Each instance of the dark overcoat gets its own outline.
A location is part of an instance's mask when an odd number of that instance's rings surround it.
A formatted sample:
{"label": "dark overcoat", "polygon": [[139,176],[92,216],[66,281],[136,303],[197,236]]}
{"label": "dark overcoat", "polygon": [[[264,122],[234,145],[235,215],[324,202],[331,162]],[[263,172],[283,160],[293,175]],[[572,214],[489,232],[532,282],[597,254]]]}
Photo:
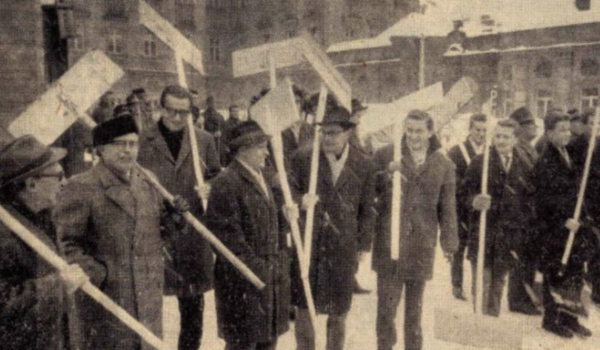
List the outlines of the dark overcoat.
{"label": "dark overcoat", "polygon": [[[533,214],[532,196],[533,188],[530,182],[530,163],[518,156],[516,148],[512,152],[512,163],[508,172],[504,168],[500,157],[495,147],[491,146],[488,177],[488,193],[492,199],[490,208],[487,213],[485,255],[485,266],[490,268],[493,264],[503,264],[508,267],[513,261],[510,250],[522,257],[523,250],[531,224],[530,220]],[[473,161],[466,171],[465,177],[459,190],[459,197],[463,206],[471,209],[476,215],[470,227],[468,258],[476,262],[479,242],[479,212],[472,209],[473,198],[481,193],[481,186],[483,162],[483,155],[478,155]]]}
{"label": "dark overcoat", "polygon": [[242,261],[267,285],[263,290],[258,290],[227,260],[218,253],[215,268],[215,290],[217,314],[220,335],[228,342],[252,343],[273,341],[279,335],[287,331],[289,327],[290,284],[289,275],[289,257],[287,253],[285,236],[278,228],[278,209],[274,201],[272,192],[265,194],[258,183],[248,170],[237,161],[235,161],[214,180],[206,216],[206,222],[209,229]]}
{"label": "dark overcoat", "polygon": [[[55,269],[50,265],[4,225],[0,222],[0,342],[2,349],[11,350],[61,350],[65,348],[67,339],[63,330],[66,308],[66,298],[64,294],[62,282]],[[53,234],[40,224],[42,220],[38,220],[34,214],[24,210],[15,210],[12,206],[2,203],[3,207],[43,243],[53,251],[57,252]]]}
{"label": "dark overcoat", "polygon": [[430,280],[432,276],[439,226],[442,249],[447,253],[457,252],[459,240],[457,231],[455,166],[439,147],[432,142],[425,162],[421,167],[417,167],[404,141],[403,140],[402,173],[402,189],[400,243],[399,258],[397,262],[392,261],[390,249],[391,221],[392,175],[386,168],[393,159],[393,145],[386,146],[375,153],[373,162],[379,166],[377,185],[377,210],[379,214],[373,251],[372,266],[377,273],[396,274],[408,280]]}
{"label": "dark overcoat", "polygon": [[[461,183],[465,175],[467,168],[477,155],[471,143],[468,140],[462,143],[468,157],[468,161],[463,154],[459,145],[452,147],[448,152],[448,156],[456,166],[456,184],[457,194]],[[469,227],[472,219],[473,219],[473,214],[469,208],[463,206],[459,199],[457,201],[458,232],[460,240],[467,240],[468,238]]]}
{"label": "dark overcoat", "polygon": [[[148,180],[136,169],[132,169],[131,182],[127,183],[120,179],[100,162],[89,171],[72,177],[60,193],[53,216],[56,227],[59,247],[69,263],[79,264],[90,278],[91,282],[131,315],[139,320],[156,335],[160,337],[162,332],[162,300],[164,279],[163,246],[160,229],[161,224],[169,226],[161,217],[163,201]],[[76,299],[79,316],[83,324],[84,348],[98,350],[107,349],[134,349],[140,338],[94,301],[80,292]],[[149,344],[143,343],[142,350],[153,349]]]}
{"label": "dark overcoat", "polygon": [[[346,162],[335,185],[333,183],[330,165],[324,153],[320,152],[317,188],[319,199],[315,209],[310,274],[310,282],[317,312],[329,314],[344,314],[350,310],[354,283],[354,275],[356,271],[359,251],[370,251],[373,230],[376,217],[373,205],[374,201],[375,168],[372,161],[355,148],[347,146],[349,150]],[[292,157],[291,164],[292,182],[299,197],[308,192],[312,147],[303,147]],[[294,305],[306,308],[306,303],[300,277],[298,263],[295,259],[292,282],[293,300]]]}
{"label": "dark overcoat", "polygon": [[[183,231],[169,234],[166,239],[166,268],[165,272],[166,294],[170,295],[175,294],[182,297],[190,296],[205,292],[212,288],[214,257],[209,243],[198,235],[190,225]],[[152,171],[157,176],[164,187],[174,195],[181,195],[191,206],[190,212],[197,218],[201,220],[204,213],[201,201],[195,190],[196,182],[190,145],[188,129],[185,128],[181,146],[177,159],[174,159],[164,138],[155,124],[140,135],[140,145],[138,157],[139,164]],[[220,170],[220,164],[212,135],[205,131],[196,128],[196,134],[201,167],[205,181],[211,180]]]}
{"label": "dark overcoat", "polygon": [[[541,268],[550,268],[558,266],[562,257],[569,233],[564,226],[566,221],[573,216],[581,179],[581,167],[571,160],[570,166],[553,144],[549,145],[532,171],[532,183],[535,189],[534,200],[540,229],[538,234],[539,250],[542,261]],[[596,248],[595,237],[593,237],[587,219],[587,204],[584,203],[581,217],[584,224],[576,234],[572,252],[571,261],[575,260],[583,264],[590,256]]]}

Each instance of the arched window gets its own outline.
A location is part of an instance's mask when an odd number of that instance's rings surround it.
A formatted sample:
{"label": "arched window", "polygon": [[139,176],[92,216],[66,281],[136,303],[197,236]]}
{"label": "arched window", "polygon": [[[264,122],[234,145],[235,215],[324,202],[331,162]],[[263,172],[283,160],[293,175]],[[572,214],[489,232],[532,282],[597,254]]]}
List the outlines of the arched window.
{"label": "arched window", "polygon": [[540,62],[537,65],[535,69],[535,74],[537,78],[550,78],[552,75],[552,64],[553,63],[548,60],[545,59]]}
{"label": "arched window", "polygon": [[581,60],[581,74],[584,76],[594,76],[598,75],[600,71],[600,67],[596,59],[592,58],[586,58]]}

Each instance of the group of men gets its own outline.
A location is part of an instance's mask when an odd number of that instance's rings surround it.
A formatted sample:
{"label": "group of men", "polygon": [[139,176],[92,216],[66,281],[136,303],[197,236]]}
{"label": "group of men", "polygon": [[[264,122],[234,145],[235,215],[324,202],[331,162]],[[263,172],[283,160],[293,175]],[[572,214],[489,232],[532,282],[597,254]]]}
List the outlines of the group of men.
{"label": "group of men", "polygon": [[[545,119],[548,145],[540,159],[531,145],[532,115],[522,108],[494,128],[490,160],[488,195],[481,192],[482,155],[486,132],[486,115],[473,115],[468,140],[446,154],[436,137],[433,119],[426,111],[412,110],[404,117],[401,161],[395,161],[392,144],[369,155],[357,136],[356,127],[365,108],[355,99],[351,112],[328,96],[323,119],[318,125],[310,124],[308,115],[316,109],[317,94],[309,99],[298,87],[293,90],[301,120],[282,132],[284,165],[296,205],[285,204],[268,134],[254,120],[239,121],[235,105],[230,111],[234,117],[223,122],[215,110],[202,114],[211,128],[190,130],[187,125],[195,106],[192,94],[184,88],[169,85],[161,92],[159,121],[141,125],[133,109],[124,109],[112,119],[102,120],[92,133],[97,165],[66,180],[60,164],[68,153],[63,149],[45,147],[28,135],[0,145],[0,198],[2,206],[70,264],[67,270],[56,272],[6,227],[0,224],[0,339],[7,349],[151,349],[150,345],[84,294],[75,290],[91,282],[160,338],[162,331],[162,295],[176,295],[181,317],[178,349],[199,349],[203,329],[204,293],[214,287],[219,335],[226,342],[226,350],[276,349],[278,337],[289,329],[291,307],[295,307],[295,335],[298,349],[314,349],[316,337],[302,283],[299,260],[290,233],[290,220],[298,220],[303,229],[306,209],[315,206],[309,276],[316,312],[327,316],[327,349],[344,349],[347,317],[356,288],[355,275],[360,261],[372,249],[372,265],[377,275],[377,344],[379,350],[391,350],[397,341],[395,319],[401,296],[405,291],[404,348],[423,348],[421,318],[425,285],[432,277],[438,234],[446,258],[452,262],[454,296],[462,299],[462,262],[465,249],[474,264],[477,256],[477,212],[488,209],[484,283],[485,313],[498,316],[505,275],[510,274],[510,309],[534,314],[527,287],[533,285],[536,268],[544,267],[544,328],[562,336],[589,335],[590,331],[578,323],[573,310],[555,298],[555,291],[567,290],[571,296],[581,292],[585,261],[600,275],[593,224],[571,221],[587,139],[570,142],[569,118],[556,112]],[[183,218],[188,212],[197,218],[266,285],[260,291],[220,253],[215,258],[210,246]],[[402,182],[399,259],[390,257],[393,173],[401,172]],[[560,251],[567,233],[565,226],[578,231],[574,252],[566,268],[560,265]],[[313,138],[320,144],[316,195],[309,194]],[[155,187],[158,180],[176,199],[167,201]],[[600,174],[590,177],[590,192],[600,189]],[[195,174],[193,149],[197,148],[201,174]],[[594,218],[595,203],[586,200],[586,214]],[[203,176],[203,186],[196,183],[197,175]],[[569,144],[578,145],[580,151],[571,151]],[[256,104],[266,91],[251,100]]]}
{"label": "group of men", "polygon": [[[505,281],[508,274],[508,306],[511,311],[534,316],[543,314],[542,328],[564,338],[575,336],[590,337],[591,331],[579,323],[577,316],[588,314],[580,302],[585,277],[592,284],[594,302],[599,303],[598,292],[597,254],[600,240],[597,230],[598,215],[594,198],[598,195],[598,171],[596,163],[593,159],[580,221],[575,220],[575,209],[580,188],[594,117],[594,110],[570,111],[570,116],[557,109],[550,112],[544,119],[544,134],[533,147],[532,143],[537,135],[535,119],[526,107],[522,107],[513,112],[509,118],[499,120],[493,130],[487,130],[490,121],[483,113],[471,116],[468,139],[449,150],[448,155],[456,165],[457,185],[457,209],[459,221],[459,249],[454,257],[451,271],[454,297],[466,301],[463,289],[463,262],[465,250],[472,265],[472,276],[475,280],[479,246],[479,219],[482,211],[487,211],[483,280],[483,313],[494,316],[499,316]],[[487,178],[488,186],[487,193],[482,192],[483,163],[486,132],[491,132]],[[566,264],[561,263],[570,231],[576,232],[572,251]],[[536,270],[543,273],[542,295],[534,289]],[[475,282],[471,292],[475,300]],[[594,160],[599,152],[594,150]]]}

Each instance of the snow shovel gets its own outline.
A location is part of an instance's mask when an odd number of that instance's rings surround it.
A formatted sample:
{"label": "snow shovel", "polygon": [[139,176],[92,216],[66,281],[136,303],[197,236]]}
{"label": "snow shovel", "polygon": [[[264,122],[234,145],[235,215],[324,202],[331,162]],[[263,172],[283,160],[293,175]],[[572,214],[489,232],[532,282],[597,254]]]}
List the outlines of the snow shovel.
{"label": "snow shovel", "polygon": [[[487,300],[484,300],[483,281],[486,233],[487,211],[485,210],[480,212],[479,229],[479,239],[476,275],[476,281],[475,312],[451,310],[442,308],[434,308],[434,330],[435,338],[449,342],[476,347],[496,349],[522,349],[523,339],[523,331],[522,320],[509,314],[498,317],[483,315],[484,305]],[[481,194],[487,194],[490,150],[492,130],[492,118],[488,118],[488,127],[484,152],[481,187]],[[492,90],[492,95],[489,102],[490,106],[496,91]],[[487,113],[489,117],[492,113]]]}

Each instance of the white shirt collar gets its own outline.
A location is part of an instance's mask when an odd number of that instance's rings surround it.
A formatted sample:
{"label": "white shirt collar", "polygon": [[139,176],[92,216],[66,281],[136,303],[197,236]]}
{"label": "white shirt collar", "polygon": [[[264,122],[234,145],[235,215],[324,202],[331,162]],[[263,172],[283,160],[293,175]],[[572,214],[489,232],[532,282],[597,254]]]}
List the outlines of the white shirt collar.
{"label": "white shirt collar", "polygon": [[479,155],[483,153],[483,148],[484,150],[485,143],[483,143],[480,145],[475,144],[469,136],[468,141],[475,152],[476,155]]}
{"label": "white shirt collar", "polygon": [[347,142],[342,153],[342,154],[338,160],[335,155],[330,153],[326,153],[325,155],[329,163],[332,175],[333,184],[335,185],[339,177],[348,157],[350,145]]}

